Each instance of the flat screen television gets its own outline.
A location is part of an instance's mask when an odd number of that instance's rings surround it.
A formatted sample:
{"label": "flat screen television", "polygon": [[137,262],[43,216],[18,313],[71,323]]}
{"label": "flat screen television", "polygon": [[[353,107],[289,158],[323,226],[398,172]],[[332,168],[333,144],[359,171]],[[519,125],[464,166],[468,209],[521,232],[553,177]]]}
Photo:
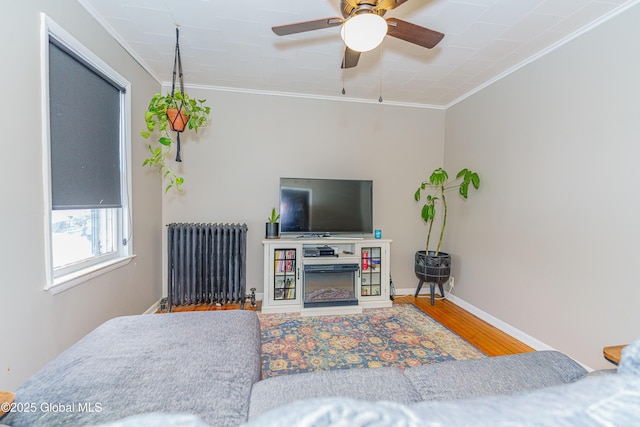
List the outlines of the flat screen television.
{"label": "flat screen television", "polygon": [[373,182],[368,180],[327,179],[306,178],[280,178],[280,230],[283,234],[320,235],[346,234],[353,235],[369,234],[373,232]]}

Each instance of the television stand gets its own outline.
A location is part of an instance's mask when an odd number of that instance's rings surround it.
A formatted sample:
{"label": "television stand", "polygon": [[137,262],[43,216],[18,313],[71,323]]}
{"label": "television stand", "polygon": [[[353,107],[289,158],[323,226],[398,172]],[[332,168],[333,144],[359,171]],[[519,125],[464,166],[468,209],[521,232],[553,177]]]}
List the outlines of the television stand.
{"label": "television stand", "polygon": [[299,238],[307,239],[314,238],[312,239],[326,238],[330,237],[330,234],[328,233],[306,233],[304,234],[296,237]]}
{"label": "television stand", "polygon": [[319,239],[342,240],[364,240],[364,237],[345,236],[339,235],[332,235],[329,233],[317,233],[319,234],[311,233],[307,233],[302,235],[297,236],[296,238],[301,239]]}
{"label": "television stand", "polygon": [[[314,238],[308,237],[303,240],[297,237],[263,240],[264,254],[264,296],[262,304],[262,313],[276,313],[295,312],[304,315],[323,315],[361,313],[363,308],[391,307],[392,303],[390,296],[390,250],[391,240],[359,237],[335,236],[335,241],[327,242],[334,236]],[[314,253],[313,249],[328,246],[333,249],[334,256],[305,256],[305,252]]]}

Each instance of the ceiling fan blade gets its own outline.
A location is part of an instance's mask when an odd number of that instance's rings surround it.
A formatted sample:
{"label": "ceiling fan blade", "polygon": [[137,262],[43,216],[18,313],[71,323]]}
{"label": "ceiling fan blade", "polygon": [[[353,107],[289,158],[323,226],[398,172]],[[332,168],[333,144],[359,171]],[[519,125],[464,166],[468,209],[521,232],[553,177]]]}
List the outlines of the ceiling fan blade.
{"label": "ceiling fan blade", "polygon": [[431,49],[437,45],[443,38],[445,34],[395,18],[387,18],[388,28],[388,35],[398,38],[423,47]]}
{"label": "ceiling fan blade", "polygon": [[337,17],[327,18],[284,25],[276,26],[272,27],[273,32],[278,35],[281,36],[316,30],[328,28],[341,25],[344,19]]}
{"label": "ceiling fan blade", "polygon": [[361,53],[357,51],[353,50],[346,46],[345,52],[341,66],[342,69],[351,68],[357,66]]}

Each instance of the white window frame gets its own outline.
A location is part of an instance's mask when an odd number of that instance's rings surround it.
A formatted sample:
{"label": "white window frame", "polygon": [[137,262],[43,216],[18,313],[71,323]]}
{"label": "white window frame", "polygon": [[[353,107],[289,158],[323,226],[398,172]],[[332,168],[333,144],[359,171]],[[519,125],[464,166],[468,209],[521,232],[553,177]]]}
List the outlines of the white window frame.
{"label": "white window frame", "polygon": [[[44,289],[52,294],[56,294],[126,265],[133,259],[131,203],[131,84],[107,64],[99,58],[46,15],[41,13],[41,43],[42,131],[43,174],[44,184],[44,223],[46,283]],[[56,273],[53,267],[51,176],[49,85],[49,38],[53,38],[114,82],[125,88],[125,92],[121,99],[122,119],[120,129],[120,138],[121,190],[122,206],[118,220],[120,233],[117,239],[117,252],[115,256],[105,259],[98,256],[78,264],[75,269],[62,269]]]}

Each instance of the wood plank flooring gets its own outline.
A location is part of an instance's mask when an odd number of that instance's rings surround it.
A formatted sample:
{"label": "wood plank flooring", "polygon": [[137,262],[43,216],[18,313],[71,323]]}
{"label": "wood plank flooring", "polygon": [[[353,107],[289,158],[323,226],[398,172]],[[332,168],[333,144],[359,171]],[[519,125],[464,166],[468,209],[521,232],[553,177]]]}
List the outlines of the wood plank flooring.
{"label": "wood plank flooring", "polygon": [[430,296],[421,296],[417,298],[413,296],[397,296],[393,303],[412,303],[430,316],[489,356],[497,356],[530,352],[535,350],[495,327],[482,320],[451,302],[447,300],[436,300],[434,306],[430,306]]}
{"label": "wood plank flooring", "polygon": [[[230,303],[223,305],[219,306],[214,304],[203,304],[193,305],[175,306],[172,308],[172,312],[199,311],[229,310],[233,310],[240,309],[240,303]],[[257,301],[256,307],[250,307],[250,304],[247,302],[244,307],[244,309],[249,310],[260,311],[261,303],[260,301]],[[163,310],[159,310],[155,313],[165,313],[168,311],[165,309]]]}
{"label": "wood plank flooring", "polygon": [[[489,356],[498,356],[535,351],[533,349],[447,300],[437,300],[431,307],[429,296],[421,296],[417,298],[413,296],[397,296],[393,304],[411,303],[482,351]],[[174,307],[173,312],[187,311],[239,309],[239,304],[227,304],[223,306],[209,305],[198,305]],[[250,308],[249,303],[245,304],[245,308],[260,311],[260,300],[255,308]]]}

